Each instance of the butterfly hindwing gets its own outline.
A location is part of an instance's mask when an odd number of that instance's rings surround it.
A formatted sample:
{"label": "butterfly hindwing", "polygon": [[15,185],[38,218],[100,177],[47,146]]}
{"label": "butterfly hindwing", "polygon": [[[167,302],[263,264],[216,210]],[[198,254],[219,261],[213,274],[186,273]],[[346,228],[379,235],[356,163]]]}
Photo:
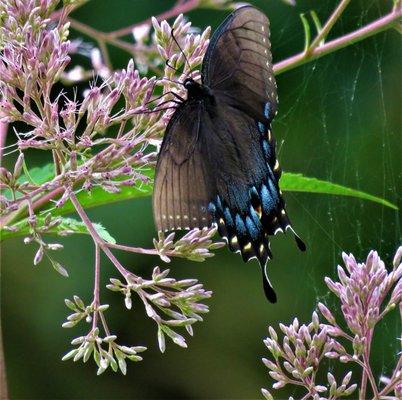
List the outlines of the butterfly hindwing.
{"label": "butterfly hindwing", "polygon": [[286,230],[289,224],[274,168],[277,163],[275,156],[274,148],[270,149],[273,160],[264,153],[264,141],[269,148],[274,145],[268,141],[267,135],[261,133],[255,123],[254,119],[245,113],[227,104],[221,103],[217,108],[217,114],[211,121],[212,129],[206,133],[204,125],[201,129],[208,151],[208,164],[214,173],[217,195],[211,202],[210,208],[216,221],[221,235],[227,238],[229,247],[233,251],[240,251],[245,262],[254,257],[258,259],[261,265],[265,266],[268,259],[272,257],[269,245],[269,235],[273,235],[280,230]]}
{"label": "butterfly hindwing", "polygon": [[183,103],[175,113],[168,125],[160,151],[156,169],[153,202],[154,219],[158,230],[164,231],[178,229],[187,229],[198,227],[210,226],[212,222],[210,213],[208,212],[207,207],[214,185],[205,164],[205,148],[201,143],[199,134],[202,115],[202,107],[197,103]]}

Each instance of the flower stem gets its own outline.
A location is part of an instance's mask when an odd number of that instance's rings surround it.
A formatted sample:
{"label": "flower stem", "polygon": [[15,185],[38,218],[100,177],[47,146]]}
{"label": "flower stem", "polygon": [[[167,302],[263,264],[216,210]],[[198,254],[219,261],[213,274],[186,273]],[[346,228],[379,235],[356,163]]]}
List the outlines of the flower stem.
{"label": "flower stem", "polygon": [[6,373],[5,362],[3,346],[2,334],[1,319],[0,321],[0,389],[1,387],[0,398],[2,400],[8,400],[9,398],[8,393],[8,389]]}
{"label": "flower stem", "polygon": [[102,41],[110,44],[116,47],[125,50],[131,54],[135,51],[135,47],[127,42],[122,40],[113,38],[109,38],[106,33],[97,30],[83,23],[72,18],[68,18],[72,28],[98,41]]}
{"label": "flower stem", "polygon": [[373,373],[372,372],[370,364],[370,354],[373,331],[369,330],[367,333],[366,338],[367,338],[366,343],[363,354],[363,372],[361,386],[359,396],[359,400],[364,400],[368,397],[366,395],[367,385],[368,380],[372,388],[375,400],[379,400],[379,394]]}
{"label": "flower stem", "polygon": [[128,252],[143,254],[154,255],[158,256],[160,254],[154,249],[147,249],[134,247],[117,244],[110,243],[106,243],[107,247]]}
{"label": "flower stem", "polygon": [[8,128],[8,124],[3,122],[0,122],[0,166],[1,164],[3,152],[3,149],[5,146]]}
{"label": "flower stem", "polygon": [[100,237],[89,218],[85,212],[83,208],[76,197],[74,193],[71,192],[70,199],[74,206],[78,214],[83,222],[87,227],[88,231],[96,245],[98,245],[106,255],[120,273],[125,277],[133,274],[126,270],[109,249],[105,241]]}
{"label": "flower stem", "polygon": [[98,306],[99,308],[100,302],[100,250],[99,246],[96,242],[95,245],[95,257],[94,280],[94,294],[93,303],[95,311],[94,313],[92,329],[94,330],[97,326],[98,322],[98,317],[99,311],[97,311]]}
{"label": "flower stem", "polygon": [[383,388],[379,394],[380,398],[383,399],[387,396],[384,396],[390,392],[390,391],[394,390],[395,385],[400,382],[400,376],[397,376],[398,372],[402,371],[402,354],[399,358],[399,359],[388,384]]}
{"label": "flower stem", "polygon": [[[172,8],[156,16],[156,19],[159,21],[168,19],[176,16],[180,14],[188,12],[197,7],[199,3],[199,0],[189,0],[185,2],[178,1],[176,5]],[[151,23],[151,17],[141,22],[138,22],[134,24],[118,30],[107,33],[106,36],[109,38],[116,38],[130,34],[135,27],[142,25]]]}

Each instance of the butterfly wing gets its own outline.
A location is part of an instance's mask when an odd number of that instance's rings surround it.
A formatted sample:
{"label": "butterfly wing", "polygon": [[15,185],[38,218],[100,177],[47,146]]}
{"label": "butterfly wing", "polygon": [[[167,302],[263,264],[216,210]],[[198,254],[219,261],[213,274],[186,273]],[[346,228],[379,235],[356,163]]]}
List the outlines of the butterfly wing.
{"label": "butterfly wing", "polygon": [[[228,240],[229,248],[233,251],[240,251],[245,262],[254,257],[258,259],[262,268],[265,293],[270,302],[276,302],[276,296],[269,282],[265,269],[267,260],[272,257],[269,245],[269,236],[281,230],[292,229],[285,208],[278,185],[280,170],[275,153],[275,142],[270,129],[270,123],[276,112],[277,106],[276,87],[273,74],[268,36],[269,23],[265,15],[253,7],[247,6],[234,11],[222,24],[212,38],[204,60],[202,69],[203,83],[212,90],[214,102],[204,99],[193,102],[187,100],[179,106],[168,125],[157,163],[153,201],[154,217],[158,230],[167,230],[208,226],[214,221],[218,224],[219,234]],[[304,250],[304,243],[296,236],[299,247]]]}
{"label": "butterfly wing", "polygon": [[[212,38],[204,60],[202,74],[204,84],[212,89],[217,103],[218,113],[213,131],[216,137],[225,137],[226,148],[210,144],[210,148],[220,150],[213,156],[220,160],[220,169],[217,165],[217,196],[211,207],[221,235],[228,238],[229,248],[233,251],[240,251],[245,262],[254,257],[258,259],[262,268],[265,293],[269,301],[276,302],[276,296],[268,280],[265,268],[267,260],[272,257],[269,245],[269,235],[273,235],[280,231],[293,230],[286,212],[285,205],[278,184],[281,172],[275,152],[275,142],[271,130],[271,122],[276,113],[277,107],[276,85],[273,73],[269,37],[269,21],[263,13],[250,5],[238,9],[226,18]],[[305,245],[295,233],[296,242],[301,250],[305,250]]]}
{"label": "butterfly wing", "polygon": [[251,6],[245,6],[236,10],[225,19],[213,36],[204,59],[202,71],[203,82],[212,89],[217,98],[242,110],[262,123],[269,123],[277,112],[277,97],[276,84],[273,72],[269,35],[269,20],[262,12]]}
{"label": "butterfly wing", "polygon": [[267,298],[274,303],[276,296],[267,278],[265,268],[268,259],[272,257],[269,241],[269,236],[292,228],[286,212],[285,204],[278,186],[276,171],[279,167],[275,157],[273,138],[261,133],[256,125],[255,120],[244,112],[225,104],[218,104],[216,110],[217,114],[213,117],[206,120],[201,129],[201,134],[205,139],[208,152],[207,157],[209,169],[214,171],[216,190],[216,195],[210,203],[209,208],[218,226],[219,235],[227,239],[230,250],[241,253],[244,261],[248,261],[253,258],[257,258],[264,274],[264,287]]}
{"label": "butterfly wing", "polygon": [[207,209],[208,204],[213,195],[214,183],[205,165],[205,147],[200,139],[200,129],[203,113],[203,109],[198,102],[184,102],[176,111],[168,124],[157,162],[153,198],[153,205],[154,219],[158,230],[163,231],[178,229],[190,229],[196,227],[202,228],[212,224],[211,216]]}

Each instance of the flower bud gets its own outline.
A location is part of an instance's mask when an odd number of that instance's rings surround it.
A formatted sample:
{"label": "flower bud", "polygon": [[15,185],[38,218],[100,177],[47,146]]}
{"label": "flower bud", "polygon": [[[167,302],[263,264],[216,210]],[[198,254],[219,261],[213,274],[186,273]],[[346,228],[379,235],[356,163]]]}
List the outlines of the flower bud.
{"label": "flower bud", "polygon": [[42,259],[44,254],[44,250],[43,246],[40,246],[38,250],[35,255],[34,260],[34,262],[33,262],[35,266],[39,264],[40,263]]}
{"label": "flower bud", "polygon": [[14,178],[15,180],[18,179],[21,174],[24,162],[24,154],[21,152],[15,164],[14,169]]}

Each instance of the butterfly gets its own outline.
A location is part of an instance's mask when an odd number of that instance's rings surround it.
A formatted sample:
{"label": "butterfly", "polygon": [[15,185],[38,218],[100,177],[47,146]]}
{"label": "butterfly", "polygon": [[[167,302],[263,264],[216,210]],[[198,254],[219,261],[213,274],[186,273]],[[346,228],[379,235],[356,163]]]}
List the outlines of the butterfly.
{"label": "butterfly", "polygon": [[278,99],[273,71],[269,37],[269,20],[261,11],[251,6],[243,6],[231,13],[219,27],[212,37],[203,60],[200,84],[190,77],[182,83],[187,92],[186,100],[181,101],[168,123],[157,161],[153,198],[154,223],[159,231],[165,231],[208,227],[217,224],[219,234],[226,240],[231,251],[240,252],[245,262],[256,257],[261,267],[265,295],[270,302],[276,302],[277,297],[269,281],[266,269],[267,261],[272,258],[269,240],[270,235],[289,230],[293,232],[298,247],[304,252],[306,246],[291,226],[278,183],[282,173],[275,153],[275,140],[271,131],[271,123],[277,112]]}

